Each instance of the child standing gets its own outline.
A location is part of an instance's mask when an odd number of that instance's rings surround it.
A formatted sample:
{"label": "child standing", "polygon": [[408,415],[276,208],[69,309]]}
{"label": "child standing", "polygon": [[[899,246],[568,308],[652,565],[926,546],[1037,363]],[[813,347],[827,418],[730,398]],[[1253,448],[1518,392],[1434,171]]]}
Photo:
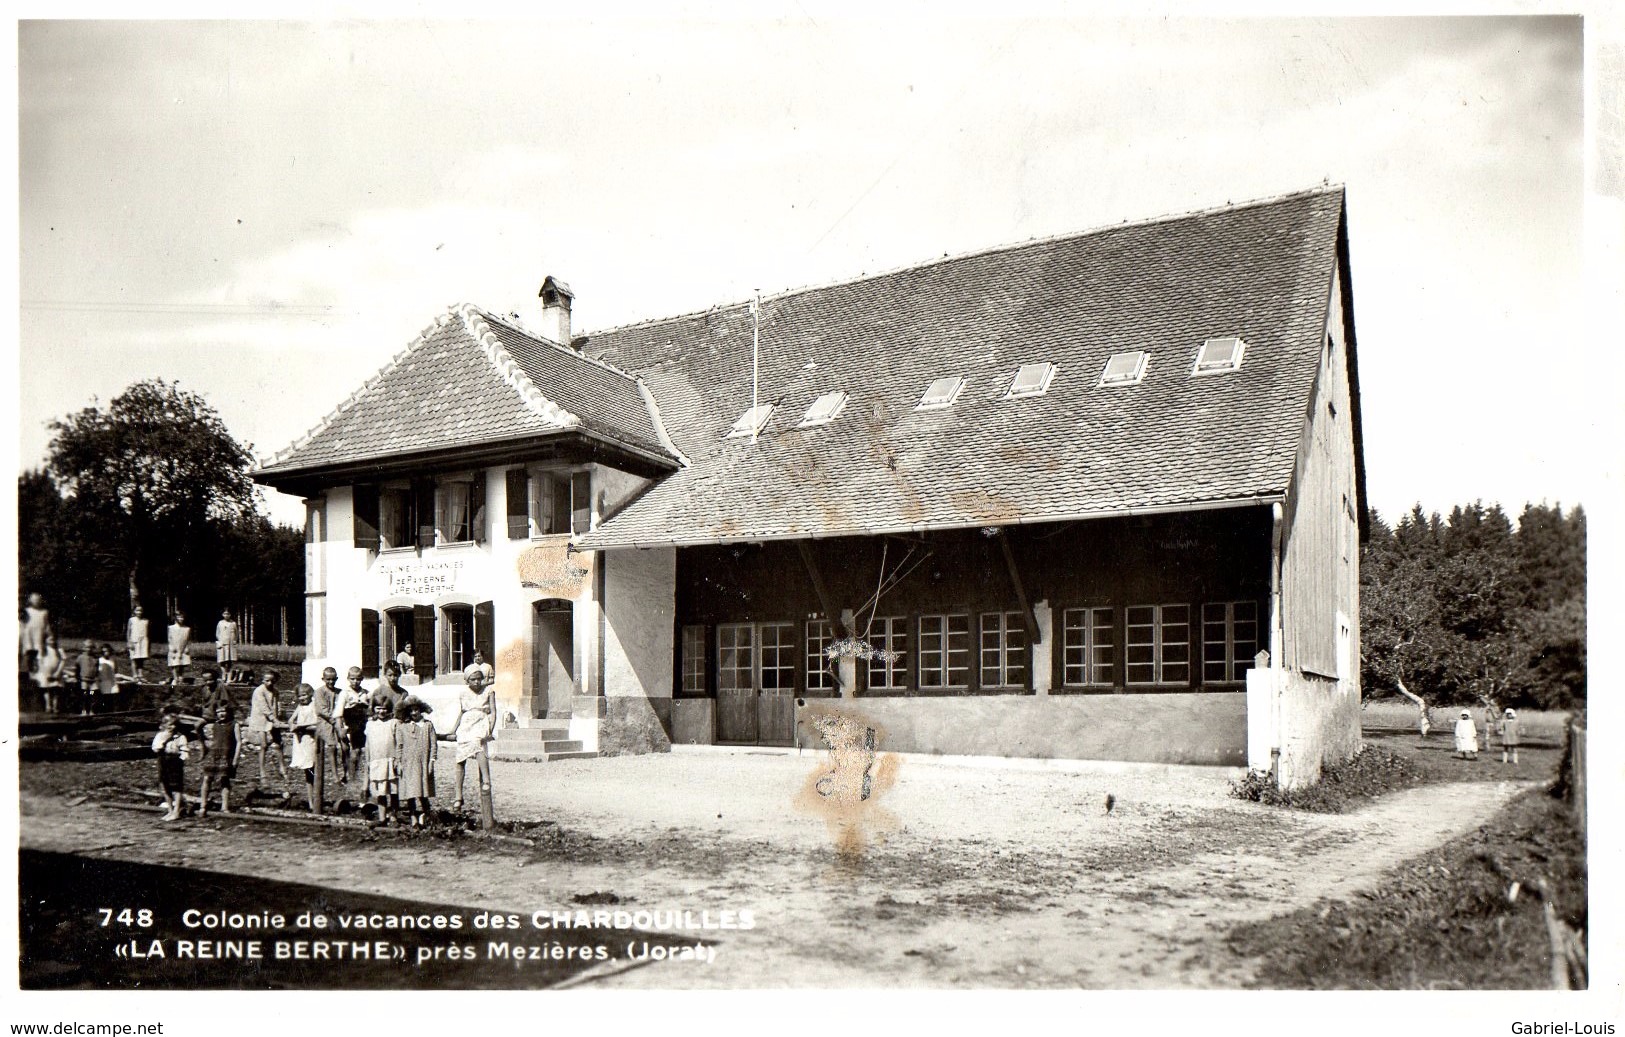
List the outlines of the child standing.
{"label": "child standing", "polygon": [[315,780],[316,755],[322,749],[318,739],[319,716],[314,701],[314,689],[307,683],[300,683],[297,687],[297,704],[289,720],[289,726],[295,739],[290,766],[303,771],[307,785],[307,799],[313,813],[320,813]]}
{"label": "child standing", "polygon": [[117,691],[117,673],[110,644],[103,643],[100,648],[97,661],[96,692],[92,707],[95,712],[110,712],[114,710]]}
{"label": "child standing", "polygon": [[434,792],[434,770],[437,757],[437,740],[432,724],[424,718],[432,708],[415,696],[407,696],[397,710],[398,721],[394,738],[396,768],[399,776],[398,794],[403,802],[409,803],[412,828],[422,827],[427,821]]}
{"label": "child standing", "polygon": [[1454,731],[1455,750],[1466,760],[1476,760],[1478,748],[1477,729],[1471,717],[1470,711],[1463,709],[1455,724]]}
{"label": "child standing", "polygon": [[1518,729],[1518,721],[1514,710],[1510,708],[1504,712],[1499,727],[1500,736],[1503,752],[1503,764],[1507,764],[1510,753],[1510,764],[1518,765],[1518,747],[1520,743],[1520,737]]}
{"label": "child standing", "polygon": [[202,733],[203,745],[203,775],[199,797],[200,801],[199,818],[207,815],[211,783],[218,787],[220,794],[220,813],[229,813],[229,791],[241,750],[241,741],[229,703],[221,702],[215,706],[212,720],[204,726]]}
{"label": "child standing", "polygon": [[188,737],[180,723],[180,712],[177,706],[171,704],[163,707],[160,717],[160,726],[152,744],[152,751],[158,755],[160,787],[166,804],[169,808],[162,820],[167,821],[179,820],[183,807],[184,765],[189,753]]}
{"label": "child standing", "polygon": [[46,713],[55,714],[60,706],[58,699],[62,681],[62,673],[66,666],[66,661],[60,649],[56,635],[52,633],[47,635],[45,647],[38,658],[34,675],[34,679],[42,694],[42,704]]}
{"label": "child standing", "polygon": [[372,719],[368,721],[365,730],[365,747],[367,759],[368,793],[377,804],[379,822],[387,824],[395,809],[397,792],[396,765],[394,750],[397,723],[385,702],[374,703]]}

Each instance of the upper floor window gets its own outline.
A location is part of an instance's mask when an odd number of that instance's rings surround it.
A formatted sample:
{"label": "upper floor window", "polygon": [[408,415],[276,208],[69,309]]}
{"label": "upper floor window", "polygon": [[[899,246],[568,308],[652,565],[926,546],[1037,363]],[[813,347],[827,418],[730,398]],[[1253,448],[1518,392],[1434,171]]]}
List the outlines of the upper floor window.
{"label": "upper floor window", "polygon": [[512,469],[507,474],[507,501],[506,508],[508,536],[512,539],[585,532],[591,524],[591,477],[589,472],[548,469]]}
{"label": "upper floor window", "polygon": [[470,476],[446,477],[438,483],[437,503],[439,510],[436,523],[442,543],[455,543],[470,542],[476,539],[475,532],[473,491],[474,483]]}
{"label": "upper floor window", "polygon": [[386,484],[380,488],[378,497],[380,545],[382,549],[404,548],[413,546],[416,539],[415,522],[413,518],[413,496],[408,482]]}

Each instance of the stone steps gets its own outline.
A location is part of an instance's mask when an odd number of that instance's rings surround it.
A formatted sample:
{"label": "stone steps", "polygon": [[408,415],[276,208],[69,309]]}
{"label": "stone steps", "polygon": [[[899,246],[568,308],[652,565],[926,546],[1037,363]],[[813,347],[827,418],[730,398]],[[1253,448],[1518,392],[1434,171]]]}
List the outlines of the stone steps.
{"label": "stone steps", "polygon": [[505,750],[498,746],[493,746],[491,754],[493,759],[517,762],[545,762],[549,763],[563,760],[592,759],[598,758],[598,753],[585,751],[580,748],[581,743],[575,742],[576,749],[565,751],[551,751],[540,749],[511,747]]}
{"label": "stone steps", "polygon": [[563,759],[595,758],[598,754],[585,751],[582,740],[568,738],[569,722],[564,720],[543,721],[532,727],[511,727],[500,730],[490,749],[492,759],[545,762]]}

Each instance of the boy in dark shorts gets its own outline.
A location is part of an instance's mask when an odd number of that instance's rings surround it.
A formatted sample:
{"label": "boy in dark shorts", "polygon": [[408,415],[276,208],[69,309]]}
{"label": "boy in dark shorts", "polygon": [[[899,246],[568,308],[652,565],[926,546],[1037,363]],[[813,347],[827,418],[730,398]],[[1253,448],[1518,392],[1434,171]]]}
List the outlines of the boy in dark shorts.
{"label": "boy in dark shorts", "polygon": [[170,703],[161,709],[159,729],[152,743],[152,750],[158,757],[160,786],[168,810],[162,819],[167,822],[179,819],[183,810],[184,782],[184,764],[189,754],[189,737],[181,723],[179,707]]}
{"label": "boy in dark shorts", "polygon": [[204,726],[202,733],[203,747],[203,775],[199,796],[200,803],[199,818],[207,816],[211,784],[218,788],[220,795],[220,813],[229,813],[229,791],[241,750],[241,741],[229,703],[222,701],[215,706],[212,720]]}

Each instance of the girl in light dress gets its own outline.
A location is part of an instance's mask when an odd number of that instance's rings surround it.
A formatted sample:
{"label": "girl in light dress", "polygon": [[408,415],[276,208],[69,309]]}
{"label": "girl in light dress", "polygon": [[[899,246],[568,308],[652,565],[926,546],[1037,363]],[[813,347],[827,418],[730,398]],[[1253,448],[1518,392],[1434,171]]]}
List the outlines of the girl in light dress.
{"label": "girl in light dress", "polygon": [[387,701],[373,703],[371,719],[366,723],[364,740],[367,760],[368,793],[377,805],[377,815],[380,823],[388,824],[396,809],[398,789],[395,743],[397,722]]}
{"label": "girl in light dress", "polygon": [[460,694],[459,703],[461,710],[456,732],[456,774],[457,796],[453,809],[461,811],[464,805],[463,792],[466,763],[471,759],[476,762],[480,791],[485,794],[491,787],[490,765],[486,747],[494,734],[494,690],[487,685],[483,669],[476,665],[471,665],[464,670],[464,678],[467,686]]}
{"label": "girl in light dress", "polygon": [[314,688],[307,683],[300,683],[297,687],[297,705],[289,719],[289,727],[294,737],[294,744],[290,766],[303,771],[307,785],[307,799],[313,813],[319,812],[315,776],[316,755],[318,751],[317,728],[320,722],[314,701]]}
{"label": "girl in light dress", "polygon": [[1499,725],[1500,738],[1503,751],[1503,765],[1509,762],[1514,765],[1518,764],[1518,749],[1520,742],[1520,736],[1518,728],[1518,721],[1515,710],[1509,708],[1504,713]]}
{"label": "girl in light dress", "polygon": [[127,643],[131,664],[131,677],[139,683],[143,678],[144,663],[150,654],[149,620],[145,616],[141,605],[135,605],[127,624]]}
{"label": "girl in light dress", "polygon": [[191,663],[189,651],[192,632],[182,611],[177,610],[167,632],[168,646],[167,662],[170,672],[170,683],[172,687],[178,684],[185,670]]}
{"label": "girl in light dress", "polygon": [[55,714],[60,706],[59,697],[62,681],[62,672],[68,663],[61,651],[55,633],[49,633],[46,638],[45,646],[38,657],[33,678],[41,691],[44,711]]}
{"label": "girl in light dress", "polygon": [[437,740],[433,725],[424,717],[432,708],[415,696],[407,696],[397,709],[397,722],[394,734],[394,758],[398,776],[400,801],[410,807],[412,827],[419,828],[427,823],[434,794],[434,770],[437,759]]}
{"label": "girl in light dress", "polygon": [[1454,738],[1455,750],[1462,755],[1463,759],[1476,760],[1478,748],[1477,728],[1472,719],[1470,711],[1464,709],[1460,713],[1454,728]]}

